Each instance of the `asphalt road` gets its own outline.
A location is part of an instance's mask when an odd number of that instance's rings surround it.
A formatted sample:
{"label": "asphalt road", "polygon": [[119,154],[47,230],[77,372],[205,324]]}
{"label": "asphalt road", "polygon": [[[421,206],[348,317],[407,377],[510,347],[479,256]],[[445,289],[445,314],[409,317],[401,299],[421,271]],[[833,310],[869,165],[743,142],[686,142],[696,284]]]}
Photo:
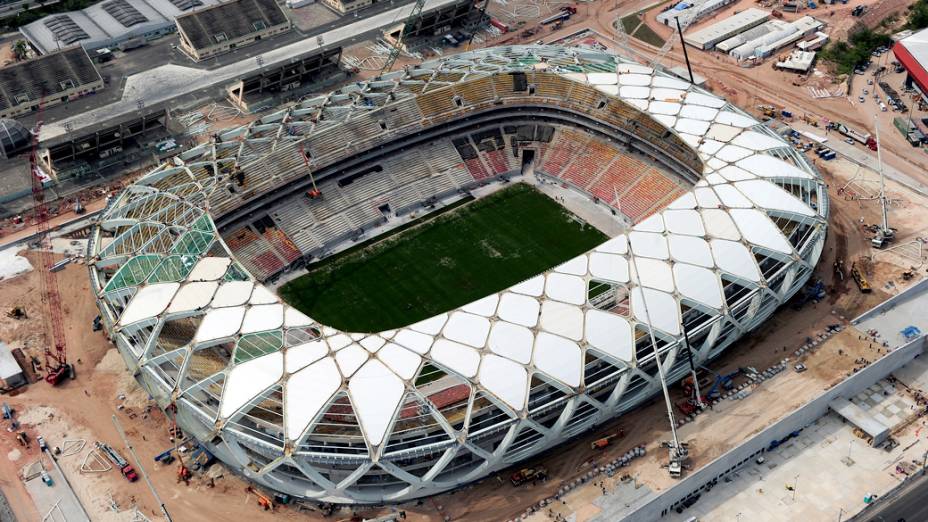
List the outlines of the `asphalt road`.
{"label": "asphalt road", "polygon": [[872,511],[856,520],[872,522],[922,522],[928,520],[928,503],[926,499],[928,495],[928,475],[924,475],[906,487],[906,489],[897,496],[874,507]]}

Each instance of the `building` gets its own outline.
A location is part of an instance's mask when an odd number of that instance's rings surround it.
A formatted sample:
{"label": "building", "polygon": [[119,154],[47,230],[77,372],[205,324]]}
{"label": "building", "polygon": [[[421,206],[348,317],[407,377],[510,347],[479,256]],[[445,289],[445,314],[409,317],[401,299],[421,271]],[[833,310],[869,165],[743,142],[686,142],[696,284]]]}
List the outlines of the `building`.
{"label": "building", "polygon": [[275,0],[233,0],[177,17],[176,21],[180,39],[180,48],[197,61],[228,52],[236,48],[246,46],[262,39],[286,32],[291,29],[291,23]]}
{"label": "building", "polygon": [[108,0],[90,6],[82,10],[50,15],[22,27],[20,31],[40,53],[49,53],[63,47],[79,44],[90,51],[106,47],[126,49],[143,45],[148,41],[175,32],[174,18],[195,9],[215,4],[219,0]]}
{"label": "building", "polygon": [[28,384],[22,369],[17,361],[8,345],[0,341],[0,386],[6,389],[13,389]]}
{"label": "building", "polygon": [[805,51],[797,49],[791,52],[784,60],[776,62],[775,67],[778,69],[802,73],[808,72],[814,63],[816,55],[815,51]]}
{"label": "building", "polygon": [[756,8],[750,8],[693,33],[685,35],[684,39],[687,44],[703,50],[711,50],[716,44],[761,24],[767,21],[770,17],[770,13]]}
{"label": "building", "polygon": [[783,20],[774,19],[761,24],[716,44],[715,49],[720,52],[728,53],[732,50],[742,45],[747,42],[755,40],[773,32],[788,28],[790,23]]}
{"label": "building", "polygon": [[84,49],[78,45],[26,61],[13,64],[0,69],[0,118],[11,118],[38,110],[41,104],[48,107],[93,94],[104,87],[103,79]]}
{"label": "building", "polygon": [[[686,1],[681,1],[656,16],[657,20],[665,25],[671,26],[675,26],[675,21],[678,17],[685,21],[692,14],[687,11],[692,8],[694,3]],[[697,22],[710,14],[735,2],[735,0],[706,0],[701,6],[690,21],[691,24]]]}
{"label": "building", "polygon": [[[641,404],[660,391],[656,363],[662,356],[668,381],[676,382],[689,372],[687,353],[700,365],[759,326],[806,284],[823,250],[829,210],[827,187],[812,165],[786,141],[722,98],[670,75],[605,52],[556,46],[506,46],[450,55],[374,79],[359,79],[332,93],[300,101],[247,126],[229,130],[159,166],[117,196],[99,218],[87,241],[91,284],[104,325],[132,373],[161,408],[176,407],[176,423],[234,471],[271,490],[314,501],[360,504],[408,501],[456,488],[522,462]],[[422,184],[441,179],[449,171],[464,189],[489,182],[555,148],[552,135],[538,127],[558,125],[565,144],[578,132],[602,135],[623,155],[629,149],[653,159],[662,174],[649,177],[634,172],[635,193],[615,210],[638,217],[628,231],[557,267],[470,304],[396,330],[364,334],[339,331],[316,322],[280,300],[263,282],[285,266],[270,249],[286,248],[288,263],[298,263],[314,241],[291,240],[288,232],[313,231],[352,210],[377,211],[349,201],[382,201],[410,184],[391,175],[427,165]],[[328,196],[307,204],[306,157],[320,185],[351,177],[350,188],[365,191],[322,217],[303,209],[336,201]],[[470,136],[494,129],[512,131],[526,153],[518,158],[465,145]],[[415,148],[423,157],[376,172],[368,166],[393,160]],[[603,302],[587,293],[592,279],[616,286]],[[575,151],[577,158],[588,157],[587,174],[606,166],[592,149]],[[481,154],[495,156],[499,175],[488,173]],[[245,222],[251,237],[225,235]],[[423,191],[402,198],[422,208]],[[284,215],[286,196],[302,205]],[[593,193],[576,184],[574,188],[595,205]],[[147,244],[144,255],[125,251],[136,244]],[[549,168],[540,158],[536,174]],[[251,219],[265,223],[257,233]],[[711,139],[718,147],[699,147]]]}
{"label": "building", "polygon": [[739,60],[758,59],[766,58],[778,50],[792,44],[805,37],[818,31],[825,24],[810,16],[804,16],[792,22],[780,29],[746,42],[732,50],[729,54]]}
{"label": "building", "polygon": [[924,29],[896,42],[892,49],[896,58],[906,70],[907,74],[905,86],[913,86],[919,89],[924,97],[928,90],[928,29]]}

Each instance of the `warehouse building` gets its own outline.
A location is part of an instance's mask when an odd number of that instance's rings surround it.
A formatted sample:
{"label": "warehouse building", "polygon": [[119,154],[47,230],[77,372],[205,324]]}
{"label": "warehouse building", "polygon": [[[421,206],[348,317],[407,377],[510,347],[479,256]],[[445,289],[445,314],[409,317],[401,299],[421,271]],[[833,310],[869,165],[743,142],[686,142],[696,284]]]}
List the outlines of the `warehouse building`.
{"label": "warehouse building", "polygon": [[789,27],[789,22],[774,19],[766,22],[716,44],[715,49],[721,52],[728,53],[747,42],[759,39],[771,33],[785,29]]}
{"label": "warehouse building", "polygon": [[684,37],[687,44],[705,50],[711,50],[716,44],[746,31],[767,21],[771,17],[769,12],[754,8],[750,8]]}
{"label": "warehouse building", "polygon": [[22,369],[16,360],[7,344],[0,342],[0,386],[6,389],[13,389],[27,384],[27,382]]}
{"label": "warehouse building", "polygon": [[[685,0],[674,5],[656,16],[657,20],[665,25],[671,26],[675,26],[675,20],[679,17],[684,21],[691,14],[687,11],[693,7],[693,3]],[[706,0],[693,16],[689,23],[695,23],[699,20],[722,8],[735,2],[735,0]]]}
{"label": "warehouse building", "polygon": [[148,41],[175,32],[175,17],[196,9],[215,4],[219,0],[109,0],[89,6],[83,10],[50,15],[24,26],[19,30],[40,53],[46,54],[67,46],[78,44],[91,51],[105,47],[127,49],[143,45]]}
{"label": "warehouse building", "polygon": [[30,60],[14,64],[0,69],[0,118],[11,118],[38,110],[43,103],[46,108],[94,93],[104,87],[102,78],[84,49],[79,46],[75,46]]}
{"label": "warehouse building", "polygon": [[180,16],[176,18],[177,27],[180,37],[180,48],[197,61],[228,52],[236,48],[248,45],[268,37],[287,32],[291,29],[291,22],[274,0],[234,0]]}
{"label": "warehouse building", "polygon": [[924,29],[900,40],[893,46],[893,53],[896,58],[907,71],[906,86],[913,86],[918,88],[923,94],[928,93],[928,29]]}
{"label": "warehouse building", "polygon": [[766,58],[781,48],[791,45],[801,39],[816,32],[822,27],[823,23],[809,16],[805,16],[792,22],[787,26],[780,30],[772,32],[761,37],[747,42],[731,51],[730,55],[739,60],[760,59]]}

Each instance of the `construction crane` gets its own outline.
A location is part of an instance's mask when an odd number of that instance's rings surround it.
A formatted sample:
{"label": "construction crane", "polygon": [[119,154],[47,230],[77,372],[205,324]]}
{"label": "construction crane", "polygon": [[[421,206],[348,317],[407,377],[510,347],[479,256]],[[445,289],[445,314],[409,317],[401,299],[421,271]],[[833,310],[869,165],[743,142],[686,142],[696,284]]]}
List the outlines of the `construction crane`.
{"label": "construction crane", "polygon": [[311,199],[316,199],[321,197],[322,195],[316,184],[313,173],[312,168],[309,161],[309,157],[306,152],[303,145],[301,143],[300,148],[300,152],[303,159],[312,184],[312,189],[306,192],[307,197]]}
{"label": "construction crane", "polygon": [[399,55],[403,46],[407,32],[410,31],[418,20],[427,0],[416,0],[412,10],[407,18],[401,31],[394,41],[389,53],[379,75],[382,76],[390,71]]}
{"label": "construction crane", "polygon": [[[52,250],[40,247],[38,251],[40,264],[39,268],[41,296],[47,307],[48,322],[51,328],[53,350],[46,341],[44,350],[46,381],[53,385],[57,385],[68,376],[74,378],[73,367],[67,363],[66,340],[62,319],[61,302],[56,273],[51,269],[55,263]],[[44,93],[39,103],[35,127],[32,138],[32,144],[29,161],[31,178],[37,241],[41,244],[46,238],[49,228],[49,216],[44,193],[44,181],[47,177],[38,164],[38,149],[45,99]]]}
{"label": "construction crane", "polygon": [[875,124],[876,144],[880,181],[880,189],[879,196],[881,207],[881,223],[875,235],[871,240],[872,246],[876,248],[883,248],[885,244],[893,240],[896,232],[889,226],[887,199],[885,193],[885,187],[883,167],[881,152],[882,148],[879,143],[879,121],[878,116],[874,115]]}
{"label": "construction crane", "polygon": [[[674,44],[676,37],[679,37],[685,55],[685,43],[683,39],[683,33],[696,18],[700,10],[706,2],[706,0],[697,0],[694,4],[680,13],[675,18],[678,31],[670,36],[666,41],[650,64],[653,69],[662,64],[664,59]],[[692,73],[690,69],[691,81],[692,83]],[[687,66],[689,69],[689,64],[687,59]]]}

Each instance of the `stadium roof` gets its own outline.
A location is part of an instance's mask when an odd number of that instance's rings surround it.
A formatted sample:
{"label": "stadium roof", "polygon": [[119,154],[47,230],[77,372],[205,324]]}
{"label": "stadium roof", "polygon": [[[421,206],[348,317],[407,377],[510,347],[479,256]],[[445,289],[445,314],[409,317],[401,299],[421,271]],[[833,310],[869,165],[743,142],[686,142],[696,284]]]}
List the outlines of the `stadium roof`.
{"label": "stadium roof", "polygon": [[0,69],[0,109],[7,109],[14,106],[26,104],[38,104],[43,97],[53,98],[58,94],[80,86],[102,81],[101,76],[83,48],[76,46],[30,60],[13,64]]}
{"label": "stadium roof", "polygon": [[928,93],[928,29],[924,29],[897,42],[893,47],[893,53],[899,61],[907,70],[909,74],[918,85],[923,93]]}
{"label": "stadium roof", "polygon": [[[454,56],[353,85],[350,105],[343,92],[313,99],[227,134],[240,136],[238,154],[248,149],[242,142],[264,140],[264,148],[297,147],[300,140],[312,138],[314,130],[299,134],[276,129],[278,125],[290,128],[317,111],[341,115],[328,129],[354,119],[349,114],[389,108],[393,102],[373,92],[387,85],[415,84],[427,75],[443,78],[446,85],[514,71],[541,71],[586,84],[651,116],[698,152],[704,171],[692,190],[628,231],[553,269],[467,305],[402,328],[376,333],[342,332],[320,324],[285,303],[242,269],[218,234],[204,203],[221,189],[212,169],[199,168],[202,149],[185,153],[147,175],[115,198],[99,221],[102,228],[117,234],[92,246],[95,283],[100,299],[121,303],[113,320],[146,376],[157,382],[164,379],[161,364],[184,359],[191,353],[217,345],[235,346],[230,361],[208,380],[222,383],[221,399],[214,420],[218,428],[231,425],[271,390],[282,390],[281,447],[297,443],[310,432],[326,405],[345,393],[356,415],[372,459],[378,459],[406,394],[428,363],[459,377],[515,414],[526,412],[529,382],[536,373],[576,393],[583,385],[586,352],[627,367],[636,364],[636,337],[649,330],[668,338],[681,338],[682,307],[695,308],[716,318],[728,312],[723,277],[750,288],[763,288],[767,282],[758,256],[793,261],[802,258],[787,233],[801,227],[824,227],[828,201],[820,178],[786,141],[723,99],[648,67],[589,50],[528,46],[482,50]],[[631,312],[629,318],[588,306],[587,285],[592,278],[628,287]],[[196,320],[186,345],[170,350],[144,337],[181,320]],[[783,187],[807,185],[819,196],[817,209]],[[802,248],[817,258],[824,243],[822,239]],[[760,306],[753,298],[739,305]],[[258,136],[277,136],[273,144]],[[369,94],[376,104],[360,100]],[[182,399],[187,391],[175,388]]]}
{"label": "stadium roof", "polygon": [[195,49],[204,49],[228,40],[235,40],[251,34],[260,32],[268,28],[286,23],[288,19],[275,0],[233,0],[177,17],[177,24]]}

